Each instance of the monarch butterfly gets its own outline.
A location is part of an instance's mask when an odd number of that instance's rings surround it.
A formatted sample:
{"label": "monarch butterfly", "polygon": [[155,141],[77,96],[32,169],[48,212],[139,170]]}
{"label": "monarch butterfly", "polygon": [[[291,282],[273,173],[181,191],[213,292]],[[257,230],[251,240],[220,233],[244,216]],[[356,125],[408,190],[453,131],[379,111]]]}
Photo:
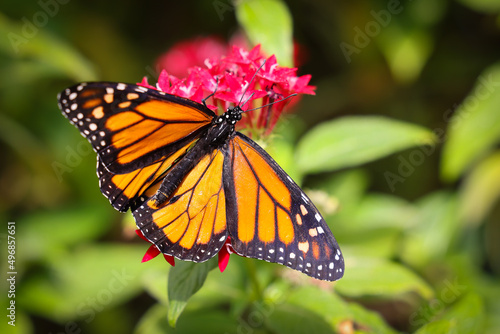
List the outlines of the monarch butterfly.
{"label": "monarch butterfly", "polygon": [[336,240],[318,210],[303,191],[259,145],[235,129],[235,125],[242,117],[243,109],[239,106],[231,107],[219,117],[204,104],[134,84],[100,82],[79,84],[66,89],[58,95],[59,106],[63,114],[89,141],[97,153],[97,172],[101,191],[115,209],[124,212],[130,208],[143,235],[163,253],[182,260],[202,262],[214,257],[229,237],[233,249],[239,255],[281,264],[318,279],[332,281],[343,277],[344,260]]}

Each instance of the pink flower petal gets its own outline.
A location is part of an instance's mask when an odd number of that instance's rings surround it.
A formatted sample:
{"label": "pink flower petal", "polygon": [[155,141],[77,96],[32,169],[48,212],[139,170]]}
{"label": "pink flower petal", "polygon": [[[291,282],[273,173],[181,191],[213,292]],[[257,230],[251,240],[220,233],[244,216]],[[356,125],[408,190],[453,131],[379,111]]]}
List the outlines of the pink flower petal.
{"label": "pink flower petal", "polygon": [[164,257],[167,262],[173,267],[175,266],[175,258],[172,256],[165,254],[163,254]]}
{"label": "pink flower petal", "polygon": [[169,92],[171,87],[170,82],[170,80],[168,72],[166,70],[162,70],[158,78],[158,80],[157,85],[160,90],[164,92]]}
{"label": "pink flower petal", "polygon": [[232,248],[230,241],[230,237],[228,237],[225,243],[221,249],[218,254],[218,263],[219,269],[221,273],[225,270],[228,264],[231,252],[232,253],[233,253]]}
{"label": "pink flower petal", "polygon": [[220,250],[218,256],[218,264],[221,274],[225,270],[227,266],[229,261],[230,255],[226,249],[224,248]]}
{"label": "pink flower petal", "polygon": [[143,258],[141,262],[143,263],[149,261],[154,258],[160,254],[160,252],[158,249],[155,245],[151,245],[148,249]]}
{"label": "pink flower petal", "polygon": [[136,229],[135,231],[138,236],[145,241],[149,242],[149,241],[143,234],[139,229]]}
{"label": "pink flower petal", "polygon": [[228,47],[218,37],[212,36],[199,38],[199,37],[177,43],[170,48],[169,51],[160,56],[157,61],[157,65],[159,68],[166,69],[168,72],[180,77],[187,75],[190,69],[195,66],[202,66],[207,60],[218,59],[228,52]]}
{"label": "pink flower petal", "polygon": [[156,87],[149,85],[148,82],[147,77],[143,77],[142,81],[137,85],[145,87],[148,88],[157,90],[156,89]]}

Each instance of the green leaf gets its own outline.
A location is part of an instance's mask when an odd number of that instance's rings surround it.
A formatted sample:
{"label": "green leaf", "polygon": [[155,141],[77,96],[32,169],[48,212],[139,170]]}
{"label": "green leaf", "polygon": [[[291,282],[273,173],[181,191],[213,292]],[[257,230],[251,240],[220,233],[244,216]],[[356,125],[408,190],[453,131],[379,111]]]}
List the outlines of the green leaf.
{"label": "green leaf", "polygon": [[373,229],[363,232],[352,231],[347,229],[341,229],[338,227],[349,223],[349,219],[345,219],[338,223],[332,224],[332,229],[337,240],[341,240],[341,248],[344,253],[357,257],[379,257],[388,259],[393,258],[398,255],[401,239],[401,231],[395,228],[385,228]]}
{"label": "green leaf", "polygon": [[455,333],[459,334],[478,333],[482,333],[484,329],[484,307],[482,299],[477,294],[469,293],[462,298],[448,309],[443,315],[439,317],[439,320],[430,322],[419,329],[415,334],[440,333]]}
{"label": "green leaf", "polygon": [[367,172],[361,169],[354,169],[350,170],[344,171],[335,174],[327,179],[322,178],[317,184],[312,185],[325,191],[331,196],[337,199],[339,204],[339,212],[354,210],[356,209],[358,204],[364,195],[369,185],[369,178]]}
{"label": "green leaf", "polygon": [[11,21],[6,17],[0,14],[0,31],[3,36],[7,36],[0,44],[0,51],[1,51],[14,57],[24,59],[29,62],[34,60],[43,64],[46,71],[48,70],[54,74],[65,75],[76,81],[87,81],[96,80],[97,76],[92,65],[75,50],[69,45],[46,32],[44,29],[37,29],[33,37],[26,37],[23,33],[23,28],[25,23]]}
{"label": "green leaf", "polygon": [[489,156],[475,166],[468,176],[463,184],[461,191],[460,202],[461,213],[463,218],[470,223],[476,224],[485,218],[500,196],[500,151],[496,151],[495,153]]}
{"label": "green leaf", "polygon": [[459,207],[456,195],[448,192],[440,191],[426,196],[416,202],[416,212],[412,221],[414,227],[407,231],[403,244],[403,249],[400,255],[405,262],[417,267],[425,267],[432,260],[438,259],[443,257],[449,252],[449,248],[457,234],[460,227],[458,216]]}
{"label": "green leaf", "polygon": [[249,260],[238,256],[232,256],[228,266],[222,274],[219,270],[211,270],[208,275],[203,285],[203,289],[201,289],[189,299],[188,308],[213,307],[217,307],[217,305],[225,304],[226,305],[234,300],[243,301],[250,297],[247,290],[247,284],[248,275],[242,262]]}
{"label": "green leaf", "polygon": [[303,176],[296,167],[294,151],[295,151],[295,143],[298,136],[299,129],[302,125],[297,117],[285,119],[277,123],[273,133],[268,140],[262,141],[257,140],[257,142],[261,147],[265,149],[296,183],[300,185],[302,180]]}
{"label": "green leaf", "polygon": [[457,179],[467,169],[496,144],[499,142],[500,136],[500,98],[499,90],[500,82],[500,62],[485,70],[477,80],[474,88],[457,109],[450,120],[448,132],[448,138],[443,147],[441,167],[441,175],[444,180],[449,182]]}
{"label": "green leaf", "polygon": [[337,283],[336,287],[337,291],[341,294],[352,298],[368,296],[394,299],[407,293],[414,292],[427,299],[433,297],[433,291],[429,285],[421,278],[409,269],[400,264],[389,261],[384,259],[372,257],[352,257],[344,251],[346,267],[344,278]]}
{"label": "green leaf", "polygon": [[500,12],[500,1],[496,0],[460,0],[458,1],[465,5],[474,10],[486,13],[497,14]]}
{"label": "green leaf", "polygon": [[[25,279],[23,288],[18,291],[17,301],[21,307],[34,313],[61,322],[79,318],[89,322],[103,309],[117,305],[137,295],[141,290],[141,274],[151,266],[156,264],[142,264],[140,260],[144,251],[144,246],[126,245],[112,245],[108,244],[90,247],[83,247],[73,252],[53,255],[47,269],[41,268]],[[157,265],[165,267],[165,263],[155,261]]]}
{"label": "green leaf", "polygon": [[400,229],[406,229],[412,226],[412,218],[416,213],[414,206],[402,198],[390,195],[371,193],[363,198],[358,205],[355,212],[351,212],[351,219],[355,222],[356,228],[358,228],[362,231],[378,229],[388,227],[394,227]]}
{"label": "green leaf", "polygon": [[336,170],[341,168],[350,167],[366,163],[417,145],[426,145],[433,144],[435,140],[434,134],[429,130],[419,126],[383,117],[371,116],[353,116],[338,119],[320,124],[309,132],[300,140],[296,154],[298,167],[305,173],[313,173]]}
{"label": "green leaf", "polygon": [[414,217],[418,211],[414,206],[401,198],[389,195],[373,193],[365,196],[354,205],[345,207],[341,201],[339,205],[341,209],[336,215],[328,216],[327,220],[337,238],[342,241],[343,245],[352,247],[352,255],[362,256],[385,257],[389,258],[395,255],[399,247],[402,232],[412,227],[415,221]]}
{"label": "green leaf", "polygon": [[[16,308],[15,313],[15,317],[14,326],[7,323],[12,321],[12,319],[8,317],[10,311],[6,311],[5,322],[0,327],[3,328],[2,331],[3,334],[31,334],[35,333],[35,329],[31,320],[32,318],[17,307]],[[2,302],[7,301],[6,303],[1,303],[4,305],[9,306],[9,301],[2,298]],[[7,296],[7,293],[4,294]]]}
{"label": "green leaf", "polygon": [[150,308],[141,319],[133,333],[137,334],[164,333],[170,334],[179,333],[237,333],[242,330],[240,322],[219,310],[205,309],[201,309],[194,311],[186,311],[177,323],[176,328],[170,327],[165,314],[165,306],[158,304]]}
{"label": "green leaf", "polygon": [[178,317],[180,316],[187,304],[188,299],[198,291],[203,285],[210,270],[216,267],[216,261],[214,259],[202,263],[198,263],[183,261],[178,261],[175,267],[170,270],[168,281],[168,298],[169,302],[168,319],[170,326],[175,327]]}
{"label": "green leaf", "polygon": [[365,309],[354,303],[348,303],[343,300],[335,293],[326,291],[314,286],[306,286],[293,290],[287,300],[288,303],[302,307],[321,316],[324,320],[328,322],[333,329],[338,329],[343,322],[355,320],[356,324],[361,327],[369,329],[368,332],[383,333],[394,333],[384,321],[379,314]]}
{"label": "green leaf", "polygon": [[285,3],[279,0],[247,0],[236,2],[236,18],[245,31],[253,45],[261,44],[264,51],[269,55],[274,54],[279,64],[283,66],[293,67],[292,20],[288,9]]}
{"label": "green leaf", "polygon": [[20,258],[24,260],[37,260],[50,261],[53,256],[59,255],[61,251],[70,246],[87,241],[91,240],[103,234],[111,227],[110,222],[110,214],[113,211],[108,209],[104,210],[94,207],[81,207],[83,208],[45,212],[36,212],[27,216],[23,217],[23,224],[18,226],[18,233],[24,244],[30,247],[19,247]]}
{"label": "green leaf", "polygon": [[321,333],[334,333],[333,328],[319,315],[303,307],[285,303],[277,305],[266,320],[266,327],[268,327],[272,333],[283,334],[298,334]]}
{"label": "green leaf", "polygon": [[404,28],[396,23],[392,23],[390,26],[386,27],[380,38],[376,38],[375,41],[378,41],[379,46],[385,57],[391,70],[393,76],[399,81],[403,83],[411,83],[417,79],[425,65],[433,49],[433,35],[424,29],[412,28]]}
{"label": "green leaf", "polygon": [[175,329],[169,326],[166,315],[165,316],[166,311],[165,306],[161,304],[156,304],[147,310],[138,323],[134,331],[134,334],[164,333],[167,334],[171,333],[175,333]]}

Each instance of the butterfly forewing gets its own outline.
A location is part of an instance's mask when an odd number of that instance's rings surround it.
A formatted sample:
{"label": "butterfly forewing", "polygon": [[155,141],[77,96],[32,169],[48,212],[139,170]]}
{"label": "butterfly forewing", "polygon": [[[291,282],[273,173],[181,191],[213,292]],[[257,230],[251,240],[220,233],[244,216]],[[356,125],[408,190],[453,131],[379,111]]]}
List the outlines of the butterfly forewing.
{"label": "butterfly forewing", "polygon": [[212,111],[200,104],[193,101],[136,85],[100,82],[101,83],[83,83],[69,88],[60,93],[59,102],[63,115],[71,121],[90,142],[100,158],[101,162],[108,171],[117,174],[127,173],[149,165],[176,152],[201,134],[209,125],[215,115]]}
{"label": "butterfly forewing", "polygon": [[230,143],[224,171],[224,178],[227,200],[228,225],[232,246],[238,254],[281,264],[300,271],[315,278],[332,281],[342,277],[344,269],[344,261],[338,245],[326,223],[316,208],[305,194],[269,155],[254,142],[238,133]]}
{"label": "butterfly forewing", "polygon": [[97,171],[101,192],[107,197],[114,208],[120,211],[127,211],[131,203],[136,202],[143,192],[161,177],[170,166],[183,156],[208,126],[215,114],[202,105],[192,101],[140,86],[120,83],[97,82],[99,83],[82,83],[69,88],[60,93],[58,99],[63,115],[69,119],[89,141],[98,155]]}

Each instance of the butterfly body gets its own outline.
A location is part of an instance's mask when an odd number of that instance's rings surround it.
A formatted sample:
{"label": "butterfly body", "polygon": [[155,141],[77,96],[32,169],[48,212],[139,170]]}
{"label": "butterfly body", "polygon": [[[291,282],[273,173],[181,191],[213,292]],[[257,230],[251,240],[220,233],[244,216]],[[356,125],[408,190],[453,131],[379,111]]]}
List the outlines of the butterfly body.
{"label": "butterfly body", "polygon": [[[192,170],[197,163],[206,155],[208,151],[221,148],[226,144],[229,137],[235,133],[235,123],[241,119],[242,108],[236,107],[229,110],[221,116],[214,117],[212,122],[205,135],[198,140],[192,149],[188,151],[186,155],[175,165],[171,169],[162,182],[154,197],[155,205],[158,206],[162,204],[171,196],[187,173]],[[199,105],[201,108],[206,106]]]}
{"label": "butterfly body", "polygon": [[239,106],[231,107],[220,117],[203,104],[140,86],[120,83],[99,82],[80,84],[69,88],[59,94],[59,102],[63,115],[71,121],[89,141],[98,155],[97,171],[101,191],[118,211],[127,211],[130,207],[141,233],[162,252],[182,260],[202,262],[214,257],[229,238],[233,249],[239,255],[282,264],[316,278],[331,281],[343,277],[344,261],[338,245],[324,219],[304,192],[264,150],[249,138],[235,130],[235,124],[241,119],[243,111]]}

